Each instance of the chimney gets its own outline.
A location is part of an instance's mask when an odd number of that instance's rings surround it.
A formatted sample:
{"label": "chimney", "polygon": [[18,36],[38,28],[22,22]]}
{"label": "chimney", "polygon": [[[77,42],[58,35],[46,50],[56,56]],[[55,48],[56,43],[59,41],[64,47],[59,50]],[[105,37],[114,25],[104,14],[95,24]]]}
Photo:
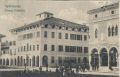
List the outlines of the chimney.
{"label": "chimney", "polygon": [[42,13],[35,15],[38,16],[39,16],[41,20],[42,20],[53,17],[53,14],[49,12],[42,12]]}

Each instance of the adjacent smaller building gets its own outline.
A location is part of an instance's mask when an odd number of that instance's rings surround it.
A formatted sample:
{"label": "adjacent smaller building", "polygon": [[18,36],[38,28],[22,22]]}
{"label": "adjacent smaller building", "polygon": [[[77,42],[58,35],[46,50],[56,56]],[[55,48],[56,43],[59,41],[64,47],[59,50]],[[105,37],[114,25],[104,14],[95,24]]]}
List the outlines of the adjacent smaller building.
{"label": "adjacent smaller building", "polygon": [[92,68],[93,66],[98,67],[103,71],[104,68],[104,70],[108,69],[106,70],[113,68],[118,68],[119,64],[119,52],[120,54],[119,49],[119,30],[118,32],[119,28],[119,3],[116,3],[108,5],[98,8],[94,9],[88,11],[89,17],[89,22],[90,28],[89,26],[90,39],[89,43],[90,47],[89,46],[89,51],[91,55],[89,59],[90,59],[91,64]]}

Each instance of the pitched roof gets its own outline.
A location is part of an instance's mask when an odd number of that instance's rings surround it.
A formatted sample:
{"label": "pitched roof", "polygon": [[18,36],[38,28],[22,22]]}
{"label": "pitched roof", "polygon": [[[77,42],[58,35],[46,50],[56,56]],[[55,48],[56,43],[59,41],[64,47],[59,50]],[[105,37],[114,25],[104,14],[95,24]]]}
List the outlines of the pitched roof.
{"label": "pitched roof", "polygon": [[49,17],[51,18],[48,18],[34,22],[20,27],[12,29],[10,30],[16,30],[24,28],[35,25],[40,24],[45,25],[45,24],[58,26],[65,27],[79,28],[86,27],[87,29],[87,26],[75,23],[61,19],[53,17]]}

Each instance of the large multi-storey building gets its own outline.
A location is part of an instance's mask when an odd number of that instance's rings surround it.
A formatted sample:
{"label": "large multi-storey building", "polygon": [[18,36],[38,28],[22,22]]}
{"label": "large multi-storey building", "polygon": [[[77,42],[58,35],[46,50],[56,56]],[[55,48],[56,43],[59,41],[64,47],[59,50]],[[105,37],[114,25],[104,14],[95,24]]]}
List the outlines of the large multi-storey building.
{"label": "large multi-storey building", "polygon": [[40,16],[40,20],[36,22],[13,29],[10,30],[14,38],[14,40],[10,42],[9,43],[9,50],[5,52],[9,52],[4,54],[4,50],[2,50],[2,56],[0,57],[1,65],[15,66],[19,66],[21,67],[26,65],[31,67],[48,66],[52,66],[50,67],[67,64],[73,65],[82,63],[87,63],[89,62],[88,47],[88,33],[89,29],[88,27],[84,25],[78,24],[72,22],[57,18],[53,17],[53,14],[48,12],[44,12],[40,14],[37,15]]}
{"label": "large multi-storey building", "polygon": [[90,36],[89,44],[90,46],[89,51],[91,55],[90,58],[91,64],[94,65],[99,66],[102,70],[103,68],[101,67],[107,68],[114,67],[118,67],[119,59],[118,60],[119,54],[119,49],[118,51],[119,45],[119,37],[118,33],[119,21],[119,3],[113,3],[115,4],[106,5],[102,7],[96,9],[90,10],[88,11],[89,17],[89,26],[90,24],[89,28]]}

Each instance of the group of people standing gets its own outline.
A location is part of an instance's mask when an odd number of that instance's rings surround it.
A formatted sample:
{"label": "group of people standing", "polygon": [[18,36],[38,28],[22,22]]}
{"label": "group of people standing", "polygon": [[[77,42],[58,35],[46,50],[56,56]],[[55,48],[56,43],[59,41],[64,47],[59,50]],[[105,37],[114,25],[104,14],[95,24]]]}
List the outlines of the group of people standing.
{"label": "group of people standing", "polygon": [[60,66],[56,68],[56,72],[59,73],[60,73],[64,76],[65,75],[72,75],[80,73],[78,72],[82,72],[89,71],[90,70],[90,66],[87,64],[81,64],[83,65],[76,66],[74,70],[71,66]]}

